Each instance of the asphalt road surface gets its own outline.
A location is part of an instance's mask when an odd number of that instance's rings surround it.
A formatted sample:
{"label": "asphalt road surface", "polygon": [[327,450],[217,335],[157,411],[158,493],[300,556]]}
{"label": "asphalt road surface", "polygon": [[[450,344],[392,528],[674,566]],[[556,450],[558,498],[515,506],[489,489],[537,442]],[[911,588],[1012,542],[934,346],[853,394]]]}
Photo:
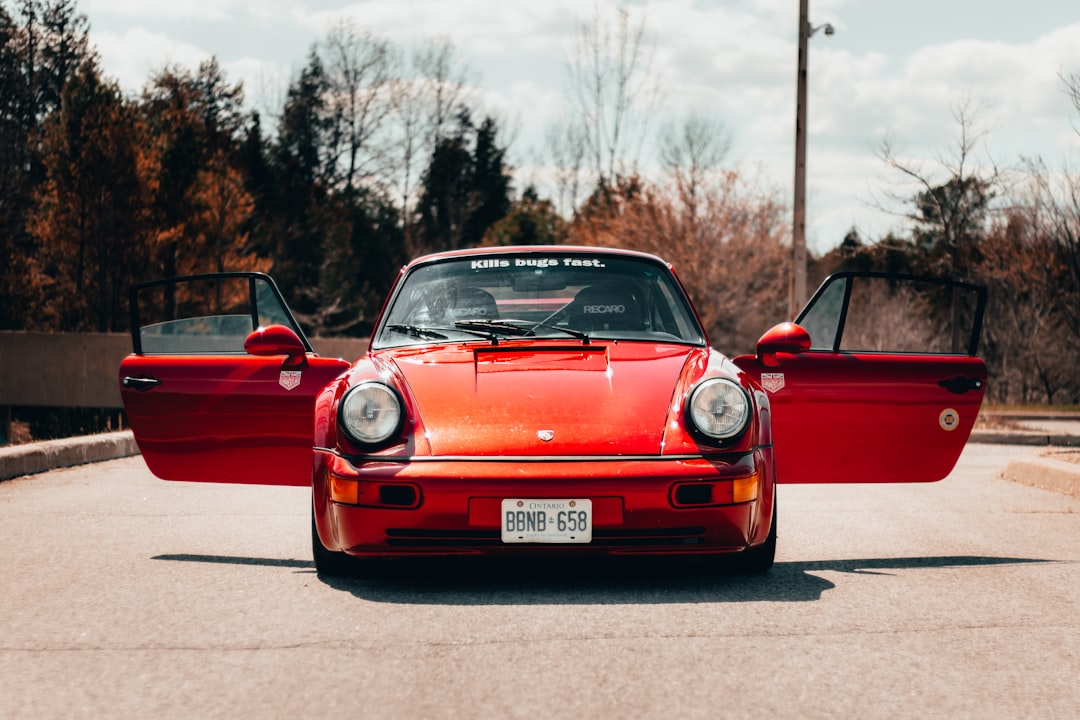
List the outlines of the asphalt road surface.
{"label": "asphalt road surface", "polygon": [[1080,500],[999,480],[1005,462],[1032,449],[971,444],[954,473],[942,483],[915,486],[781,487],[779,563],[764,577],[742,577],[692,563],[457,562],[400,564],[363,578],[323,582],[310,562],[307,490],[167,483],[152,478],[138,457],[64,470],[0,484],[0,718],[250,718],[737,718],[741,717],[1024,718],[1075,717],[1080,704]]}

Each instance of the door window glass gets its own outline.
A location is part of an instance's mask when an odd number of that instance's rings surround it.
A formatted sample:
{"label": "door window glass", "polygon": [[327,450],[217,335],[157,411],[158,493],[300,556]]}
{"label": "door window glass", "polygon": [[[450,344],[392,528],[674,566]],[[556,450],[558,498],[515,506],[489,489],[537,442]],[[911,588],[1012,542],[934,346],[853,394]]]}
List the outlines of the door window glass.
{"label": "door window glass", "polygon": [[811,349],[828,351],[939,354],[974,354],[980,331],[986,291],[977,286],[945,280],[894,275],[851,273],[833,277],[814,297],[797,321],[811,335]]}
{"label": "door window glass", "polygon": [[136,288],[135,297],[138,326],[138,351],[144,354],[181,354],[244,353],[244,340],[257,327],[272,324],[283,324],[298,331],[289,312],[266,278],[252,275],[224,275],[220,276],[182,278],[146,284]]}

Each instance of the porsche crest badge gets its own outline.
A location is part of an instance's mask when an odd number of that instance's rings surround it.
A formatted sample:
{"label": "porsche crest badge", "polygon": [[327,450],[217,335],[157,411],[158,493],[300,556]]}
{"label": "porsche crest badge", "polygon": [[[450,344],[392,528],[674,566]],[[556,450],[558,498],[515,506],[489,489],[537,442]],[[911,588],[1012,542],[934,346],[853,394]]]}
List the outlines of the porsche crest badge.
{"label": "porsche crest badge", "polygon": [[783,373],[762,373],[761,378],[761,386],[770,393],[775,393],[783,389],[785,385],[785,377]]}
{"label": "porsche crest badge", "polygon": [[281,370],[279,378],[279,383],[285,390],[290,391],[294,389],[300,385],[302,373],[301,371],[291,371]]}

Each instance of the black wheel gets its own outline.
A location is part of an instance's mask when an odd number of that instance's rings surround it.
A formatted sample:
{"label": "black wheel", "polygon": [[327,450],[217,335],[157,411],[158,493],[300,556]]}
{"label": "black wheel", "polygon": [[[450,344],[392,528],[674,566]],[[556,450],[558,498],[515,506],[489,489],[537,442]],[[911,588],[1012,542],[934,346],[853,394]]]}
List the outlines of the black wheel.
{"label": "black wheel", "polygon": [[774,564],[777,540],[777,502],[774,494],[774,499],[770,532],[765,541],[762,545],[749,548],[741,553],[738,558],[738,567],[742,572],[750,574],[758,574],[766,572],[772,568]]}
{"label": "black wheel", "polygon": [[319,537],[314,518],[314,510],[312,510],[311,526],[312,532],[312,544],[314,563],[318,576],[335,577],[353,574],[355,570],[355,559],[342,552],[330,551],[322,543]]}

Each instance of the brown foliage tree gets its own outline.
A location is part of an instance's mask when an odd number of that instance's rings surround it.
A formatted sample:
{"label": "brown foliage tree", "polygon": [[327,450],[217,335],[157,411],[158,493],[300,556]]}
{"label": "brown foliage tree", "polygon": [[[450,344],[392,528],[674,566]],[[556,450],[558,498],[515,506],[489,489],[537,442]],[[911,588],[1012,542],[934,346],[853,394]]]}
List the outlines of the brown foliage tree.
{"label": "brown foliage tree", "polygon": [[1080,402],[1080,331],[1076,316],[1080,309],[1080,284],[1072,266],[1070,242],[1080,221],[1080,215],[1069,216],[1069,195],[1054,196],[1049,191],[1047,176],[1033,167],[1028,191],[992,228],[982,246],[982,259],[979,270],[990,293],[984,352],[994,383],[989,387],[993,398],[1000,402],[1024,403],[1041,402]]}
{"label": "brown foliage tree", "polygon": [[574,244],[614,246],[654,253],[672,263],[698,309],[712,342],[733,355],[751,351],[762,332],[785,316],[789,263],[784,241],[787,235],[782,206],[775,197],[747,185],[735,171],[726,171],[708,183],[696,186],[694,198],[686,195],[687,184],[677,185],[671,190],[647,184],[638,177],[622,179],[614,189],[600,188],[589,201],[571,227],[567,241]]}
{"label": "brown foliage tree", "polygon": [[38,190],[36,205],[29,224],[41,251],[37,260],[43,303],[38,323],[49,329],[107,332],[126,328],[125,291],[130,282],[143,274],[141,246],[144,203],[137,134],[138,123],[133,107],[123,99],[116,84],[104,80],[94,60],[85,61],[64,88],[61,110],[46,121],[42,141],[42,152],[48,180]]}
{"label": "brown foliage tree", "polygon": [[192,235],[191,251],[179,269],[183,273],[253,270],[263,272],[269,270],[271,261],[249,250],[248,224],[254,211],[254,201],[245,188],[241,173],[230,165],[224,152],[216,152],[199,172],[191,189],[191,203],[194,211],[188,224]]}

